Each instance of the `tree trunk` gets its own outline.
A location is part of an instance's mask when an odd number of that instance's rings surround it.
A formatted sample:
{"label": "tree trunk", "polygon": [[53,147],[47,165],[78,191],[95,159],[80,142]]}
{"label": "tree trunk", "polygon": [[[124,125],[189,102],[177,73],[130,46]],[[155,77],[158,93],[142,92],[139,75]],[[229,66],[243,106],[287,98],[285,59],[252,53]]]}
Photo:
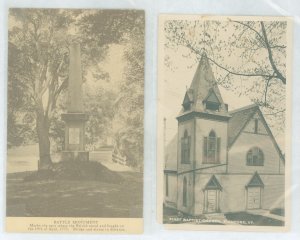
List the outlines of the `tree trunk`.
{"label": "tree trunk", "polygon": [[37,115],[36,122],[36,126],[38,138],[39,146],[39,160],[38,169],[40,170],[47,169],[51,168],[52,164],[52,162],[50,154],[50,149],[49,128],[49,119],[47,115],[45,115],[43,109],[39,108],[36,113]]}

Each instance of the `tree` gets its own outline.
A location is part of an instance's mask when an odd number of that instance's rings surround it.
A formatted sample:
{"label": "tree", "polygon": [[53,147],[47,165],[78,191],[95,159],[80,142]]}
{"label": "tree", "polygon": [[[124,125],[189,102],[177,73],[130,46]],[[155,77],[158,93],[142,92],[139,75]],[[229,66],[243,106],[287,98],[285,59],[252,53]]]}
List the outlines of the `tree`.
{"label": "tree", "polygon": [[[34,127],[31,122],[31,115],[32,109],[25,104],[24,103],[29,99],[29,95],[27,94],[26,85],[21,81],[19,73],[23,64],[24,59],[20,57],[21,55],[15,45],[9,43],[8,48],[8,79],[11,79],[8,82],[8,117],[7,121],[9,132],[8,130],[7,143],[8,147],[17,146],[21,145],[21,144],[30,142],[35,140]],[[23,112],[22,109],[27,109]]]}
{"label": "tree", "polygon": [[[119,42],[130,28],[130,24],[126,24],[133,21],[134,15],[128,14],[128,11],[106,11],[88,10],[84,11],[78,10],[44,9],[10,9],[9,43],[14,45],[18,53],[8,64],[12,64],[17,58],[21,58],[20,65],[16,70],[17,81],[22,84],[22,90],[27,94],[24,94],[24,103],[20,109],[28,113],[34,113],[35,129],[39,145],[39,165],[42,170],[51,167],[52,162],[50,154],[50,136],[49,132],[54,119],[57,119],[57,102],[68,83],[68,43],[72,37],[71,34],[75,32],[82,46],[83,69],[85,74],[88,70],[96,70],[98,76],[103,76],[97,67],[99,63],[105,55],[108,45],[112,43]],[[9,102],[11,102],[15,88],[9,88]],[[87,33],[96,31],[96,39]],[[16,77],[12,78],[9,74],[9,84],[15,81]],[[12,102],[10,106],[14,109],[16,105]],[[13,131],[9,127],[8,132]],[[8,116],[15,116],[11,114]]]}
{"label": "tree", "polygon": [[46,10],[32,9],[11,9],[10,14],[12,26],[9,31],[9,41],[16,46],[20,54],[20,58],[23,59],[23,63],[18,70],[19,80],[27,87],[23,89],[29,97],[25,104],[31,107],[35,115],[36,132],[39,144],[39,155],[40,159],[39,164],[40,168],[49,168],[51,165],[49,132],[51,115],[56,106],[56,102],[62,90],[66,87],[68,78],[67,71],[67,51],[65,42],[68,25],[74,20],[63,11],[52,9]]}
{"label": "tree", "polygon": [[226,88],[236,92],[240,95],[247,95],[254,102],[260,105],[273,126],[282,130],[284,124],[285,100],[286,68],[286,37],[287,21],[236,21],[228,18],[228,21],[204,21],[200,20],[194,21],[186,21],[182,20],[165,22],[165,33],[166,41],[165,48],[167,53],[165,59],[165,65],[170,68],[174,68],[174,63],[171,58],[171,52],[181,52],[184,57],[191,57],[198,61],[205,50],[212,65],[215,69],[215,73],[219,84]]}
{"label": "tree", "polygon": [[127,64],[126,64],[124,76],[125,80],[121,86],[119,97],[115,103],[119,116],[122,120],[123,125],[121,130],[115,133],[120,147],[130,161],[130,165],[135,166],[142,167],[143,163],[143,145],[144,129],[143,125],[144,107],[144,33],[144,17],[142,16],[137,19],[136,28],[131,32],[132,36],[131,41],[127,44],[124,57]]}
{"label": "tree", "polygon": [[116,92],[110,91],[105,90],[101,88],[97,88],[95,94],[87,93],[85,96],[84,101],[84,105],[86,110],[89,114],[89,118],[86,124],[86,142],[89,149],[93,150],[98,147],[107,143],[104,142],[108,139],[107,138],[112,136],[112,122],[115,116],[115,112],[113,107],[112,107],[116,97]]}
{"label": "tree", "polygon": [[[124,76],[119,87],[116,84],[114,95],[110,92],[109,96],[103,92],[96,98],[104,102],[110,101],[109,108],[102,106],[95,107],[95,113],[98,113],[99,108],[110,117],[112,124],[113,132],[106,133],[114,138],[118,147],[127,158],[129,166],[142,166],[143,152],[143,139],[144,87],[144,12],[136,10],[115,10],[109,13],[104,11],[96,12],[92,15],[86,16],[82,21],[87,23],[80,25],[84,34],[90,37],[90,41],[87,46],[95,46],[104,42],[118,44],[124,46],[124,54],[123,59],[125,63]],[[110,35],[103,35],[103,29],[96,23],[101,23],[105,19],[109,17],[105,15],[108,14],[113,17],[108,28],[114,31],[117,25],[121,37],[116,41],[112,42]],[[96,124],[97,128],[91,125],[91,128],[98,132],[102,131],[100,135],[105,135],[101,126],[105,123],[107,127],[108,123],[100,113],[93,116],[91,120],[95,121],[100,124]],[[93,65],[93,71],[95,79],[106,79],[107,77],[101,71],[101,67]],[[89,47],[90,54],[94,55],[93,48]],[[95,136],[99,138],[99,134],[92,134]],[[113,112],[110,111],[112,108]]]}

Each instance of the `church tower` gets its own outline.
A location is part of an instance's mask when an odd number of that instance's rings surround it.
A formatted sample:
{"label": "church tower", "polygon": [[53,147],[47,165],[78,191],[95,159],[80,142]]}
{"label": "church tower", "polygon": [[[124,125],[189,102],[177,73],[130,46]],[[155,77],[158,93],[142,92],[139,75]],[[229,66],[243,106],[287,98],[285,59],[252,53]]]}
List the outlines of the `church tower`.
{"label": "church tower", "polygon": [[[178,132],[177,169],[178,176],[177,179],[178,184],[177,201],[177,209],[192,215],[196,212],[195,205],[196,174],[200,174],[199,170],[214,168],[220,166],[225,166],[227,161],[227,136],[228,121],[230,117],[227,104],[224,103],[210,65],[206,54],[203,53],[190,86],[187,90],[184,97],[181,110],[177,118],[178,122]],[[220,171],[227,169],[223,167]]]}

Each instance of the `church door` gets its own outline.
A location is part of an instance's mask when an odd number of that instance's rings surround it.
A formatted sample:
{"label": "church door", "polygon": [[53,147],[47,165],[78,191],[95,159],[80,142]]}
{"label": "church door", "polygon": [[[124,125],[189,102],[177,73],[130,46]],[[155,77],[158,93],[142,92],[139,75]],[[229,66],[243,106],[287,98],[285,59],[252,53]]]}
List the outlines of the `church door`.
{"label": "church door", "polygon": [[207,190],[207,213],[212,213],[217,212],[217,190]]}
{"label": "church door", "polygon": [[211,213],[220,212],[219,202],[220,194],[221,190],[222,192],[222,187],[216,177],[213,175],[208,182],[205,187],[204,192],[205,196],[205,200],[204,213]]}
{"label": "church door", "polygon": [[248,196],[247,203],[248,209],[259,209],[261,206],[261,188],[259,187],[249,187],[248,190]]}

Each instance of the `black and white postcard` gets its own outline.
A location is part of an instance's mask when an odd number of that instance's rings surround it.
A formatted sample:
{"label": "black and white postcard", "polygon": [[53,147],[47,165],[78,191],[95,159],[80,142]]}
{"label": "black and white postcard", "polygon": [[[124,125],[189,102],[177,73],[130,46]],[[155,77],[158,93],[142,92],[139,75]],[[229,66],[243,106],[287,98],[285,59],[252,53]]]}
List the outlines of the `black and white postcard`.
{"label": "black and white postcard", "polygon": [[43,232],[116,233],[120,234],[143,233],[143,157],[144,75],[144,11],[140,10],[61,9],[37,9],[11,8],[9,12],[8,43],[8,94],[7,133],[6,230],[14,232]]}
{"label": "black and white postcard", "polygon": [[291,73],[291,20],[284,17],[226,17],[183,15],[162,15],[159,22],[158,103],[157,161],[158,165],[158,209],[160,221],[168,227],[176,229],[229,230],[269,231],[276,230],[286,230],[289,224],[289,189],[290,165]]}

